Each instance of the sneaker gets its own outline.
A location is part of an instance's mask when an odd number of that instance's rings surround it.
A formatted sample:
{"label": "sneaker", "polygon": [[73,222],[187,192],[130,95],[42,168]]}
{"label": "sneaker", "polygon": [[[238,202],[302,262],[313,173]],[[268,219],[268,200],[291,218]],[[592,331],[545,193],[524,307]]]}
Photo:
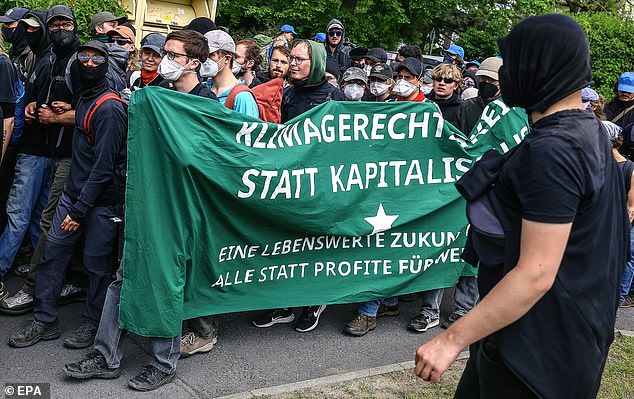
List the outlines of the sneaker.
{"label": "sneaker", "polygon": [[398,316],[400,313],[399,305],[398,304],[393,306],[388,306],[383,303],[381,303],[377,311],[377,313],[376,317],[391,316]]}
{"label": "sneaker", "polygon": [[180,350],[180,357],[184,358],[188,357],[197,353],[205,353],[211,351],[214,346],[217,342],[217,336],[213,335],[208,338],[201,337],[190,331],[185,334],[181,337]]}
{"label": "sneaker", "polygon": [[8,295],[8,291],[6,288],[6,287],[3,282],[0,281],[0,300],[5,299]]}
{"label": "sneaker", "polygon": [[41,340],[51,340],[59,338],[60,334],[59,326],[57,320],[51,323],[45,323],[39,322],[32,318],[28,323],[25,328],[17,332],[10,336],[10,345],[14,347],[21,348],[28,347],[33,345]]}
{"label": "sneaker", "polygon": [[326,305],[321,305],[317,306],[313,306],[305,307],[302,314],[296,324],[295,330],[299,332],[307,332],[312,330],[317,327],[319,320],[320,316],[326,308]]}
{"label": "sneaker", "polygon": [[86,319],[82,319],[81,323],[75,331],[71,335],[64,339],[63,344],[66,347],[74,349],[82,349],[87,348],[92,346],[98,329],[98,324],[91,320]]}
{"label": "sneaker", "polygon": [[161,371],[152,365],[148,365],[140,374],[129,380],[128,384],[132,388],[141,391],[149,391],[154,390],[165,384],[171,382],[175,378],[176,372],[169,374]]}
{"label": "sneaker", "polygon": [[120,368],[109,368],[103,355],[99,352],[95,350],[90,352],[83,358],[78,361],[67,363],[64,367],[66,374],[71,377],[79,379],[99,378],[106,379],[113,379],[119,377],[121,373]]}
{"label": "sneaker", "polygon": [[0,312],[8,314],[17,315],[27,313],[33,310],[34,306],[34,299],[32,295],[20,289],[17,293],[0,301]]}
{"label": "sneaker", "polygon": [[349,334],[355,336],[362,336],[366,334],[366,333],[375,329],[377,324],[376,321],[376,317],[369,316],[358,314],[356,318],[351,321],[344,327],[344,331]]}
{"label": "sneaker", "polygon": [[270,310],[252,320],[252,324],[256,327],[263,328],[273,326],[274,324],[285,323],[291,323],[296,318],[291,308],[282,308],[278,309]]}
{"label": "sneaker", "polygon": [[65,305],[74,302],[81,302],[85,301],[87,293],[86,289],[67,283],[62,288],[59,301],[59,305]]}
{"label": "sneaker", "polygon": [[26,263],[22,263],[17,265],[13,272],[15,276],[25,278],[27,277],[30,271],[30,262]]}
{"label": "sneaker", "polygon": [[455,313],[453,313],[441,324],[441,328],[446,329],[450,327],[453,323],[463,316],[463,315]]}
{"label": "sneaker", "polygon": [[439,319],[437,318],[433,319],[423,314],[420,314],[411,320],[407,327],[414,332],[424,332],[431,328],[439,325]]}
{"label": "sneaker", "polygon": [[634,299],[630,296],[626,296],[624,300],[620,302],[619,307],[624,308],[630,307],[634,307]]}

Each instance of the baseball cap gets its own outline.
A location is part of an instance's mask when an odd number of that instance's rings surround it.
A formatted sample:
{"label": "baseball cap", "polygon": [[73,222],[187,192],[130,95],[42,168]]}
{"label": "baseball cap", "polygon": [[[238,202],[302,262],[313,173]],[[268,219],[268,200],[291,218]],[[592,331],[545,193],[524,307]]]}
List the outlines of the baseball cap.
{"label": "baseball cap", "polygon": [[367,51],[365,58],[367,58],[373,61],[374,62],[381,62],[385,63],[387,60],[387,55],[386,51],[381,48],[372,48]]}
{"label": "baseball cap", "polygon": [[0,16],[0,23],[9,23],[18,21],[24,17],[24,16],[29,10],[25,8],[15,7],[10,9],[4,14],[5,15]]}
{"label": "baseball cap", "polygon": [[393,77],[393,73],[392,68],[388,65],[384,63],[379,63],[374,65],[371,69],[369,76],[373,78],[377,78],[384,81]]}
{"label": "baseball cap", "polygon": [[431,84],[433,81],[432,76],[433,68],[426,68],[424,74],[423,78],[423,82],[426,84]]}
{"label": "baseball cap", "polygon": [[286,24],[279,29],[278,33],[289,32],[293,34],[293,35],[297,35],[293,26]]}
{"label": "baseball cap", "polygon": [[315,34],[316,35],[312,38],[315,40],[318,40],[322,42],[326,42],[326,34],[322,32]]}
{"label": "baseball cap", "polygon": [[480,67],[481,63],[476,60],[471,60],[473,61],[470,61],[465,64],[465,68],[468,68],[473,65]]}
{"label": "baseball cap", "polygon": [[596,91],[588,87],[582,89],[582,100],[585,108],[589,107],[591,102],[594,101],[598,101],[599,97]]}
{"label": "baseball cap", "polygon": [[165,43],[165,36],[159,33],[150,33],[144,37],[141,41],[141,49],[145,48],[150,49],[154,51],[160,55],[163,47]]}
{"label": "baseball cap", "polygon": [[36,18],[32,16],[30,17],[25,19],[21,19],[20,22],[22,22],[34,28],[40,28],[42,27],[39,20]]}
{"label": "baseball cap", "polygon": [[354,80],[358,80],[362,81],[366,86],[368,83],[367,77],[365,73],[362,69],[355,67],[349,67],[344,73],[342,79],[343,82],[346,82]]}
{"label": "baseball cap", "polygon": [[80,51],[83,49],[89,48],[98,51],[107,57],[108,55],[108,49],[105,44],[96,40],[91,40],[79,46],[77,50]]}
{"label": "baseball cap", "polygon": [[214,21],[206,17],[199,17],[192,20],[184,29],[197,31],[204,35],[206,33],[212,30],[216,30],[218,28]]}
{"label": "baseball cap", "polygon": [[111,35],[117,34],[124,38],[130,39],[134,44],[135,40],[135,36],[131,29],[125,26],[120,25],[105,34],[108,36],[113,36]]}
{"label": "baseball cap", "polygon": [[351,49],[348,54],[350,58],[354,60],[364,58],[366,55],[368,50],[366,48],[362,47],[356,47],[352,49]]}
{"label": "baseball cap", "polygon": [[204,36],[208,40],[209,52],[210,54],[215,52],[219,50],[223,50],[235,54],[235,43],[232,37],[227,33],[223,31],[218,29],[207,32]]}
{"label": "baseball cap", "polygon": [[624,92],[633,93],[634,91],[634,72],[625,72],[619,77],[618,82],[618,90]]}
{"label": "baseball cap", "polygon": [[500,67],[503,63],[502,59],[495,57],[489,57],[484,60],[480,65],[478,71],[474,73],[477,76],[486,76],[495,80],[499,80],[499,71]]}
{"label": "baseball cap", "polygon": [[462,47],[455,45],[451,45],[446,51],[449,53],[458,55],[462,58],[464,59],[464,50]]}
{"label": "baseball cap", "polygon": [[422,66],[421,61],[414,57],[409,57],[400,62],[394,71],[397,72],[403,69],[406,69],[416,77],[420,77],[422,73]]}
{"label": "baseball cap", "polygon": [[49,9],[46,19],[47,24],[53,19],[58,17],[67,19],[75,21],[74,14],[70,8],[64,5],[55,5]]}
{"label": "baseball cap", "polygon": [[119,17],[115,16],[112,12],[106,11],[102,11],[95,14],[92,18],[90,22],[90,26],[91,30],[94,30],[96,26],[100,25],[105,22],[118,21],[116,22],[122,23],[128,20],[126,16]]}
{"label": "baseball cap", "polygon": [[338,29],[338,30],[342,30],[344,29],[343,26],[339,23],[334,23],[328,26],[328,31]]}

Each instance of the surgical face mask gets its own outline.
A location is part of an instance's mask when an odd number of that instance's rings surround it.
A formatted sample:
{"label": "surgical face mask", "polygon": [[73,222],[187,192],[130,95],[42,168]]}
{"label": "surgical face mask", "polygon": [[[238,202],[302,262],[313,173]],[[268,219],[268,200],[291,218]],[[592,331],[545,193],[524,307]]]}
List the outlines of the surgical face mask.
{"label": "surgical face mask", "polygon": [[347,84],[344,89],[344,95],[348,100],[355,101],[359,100],[363,97],[364,91],[364,87],[358,84],[354,83],[350,84]]}
{"label": "surgical face mask", "polygon": [[201,66],[200,72],[200,76],[206,78],[212,78],[216,76],[219,70],[218,68],[218,64],[214,61],[210,59],[207,59]]}
{"label": "surgical face mask", "polygon": [[170,60],[166,55],[160,63],[158,67],[158,73],[165,79],[172,82],[176,81],[180,78],[184,71],[185,67],[174,60]]}
{"label": "surgical face mask", "polygon": [[433,87],[431,86],[423,85],[421,88],[421,90],[425,96],[429,95],[433,89]]}
{"label": "surgical face mask", "polygon": [[390,85],[386,83],[380,82],[373,82],[371,83],[370,84],[370,92],[377,97],[384,95],[388,90]]}
{"label": "surgical face mask", "polygon": [[242,70],[242,65],[235,61],[233,61],[232,66],[232,73],[236,76],[240,74]]}
{"label": "surgical face mask", "polygon": [[398,95],[402,97],[407,97],[411,95],[414,91],[418,89],[418,87],[411,83],[403,79],[401,79],[397,81],[395,86],[392,91]]}

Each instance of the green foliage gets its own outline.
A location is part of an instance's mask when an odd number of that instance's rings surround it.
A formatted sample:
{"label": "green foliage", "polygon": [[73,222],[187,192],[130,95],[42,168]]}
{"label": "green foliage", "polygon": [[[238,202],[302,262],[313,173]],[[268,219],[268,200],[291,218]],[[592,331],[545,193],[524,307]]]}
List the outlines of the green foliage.
{"label": "green foliage", "polygon": [[608,100],[614,96],[614,85],[621,73],[634,70],[634,33],[633,20],[604,12],[591,14],[583,13],[572,15],[586,32],[590,46],[593,75],[597,91],[606,96]]}
{"label": "green foliage", "polygon": [[73,10],[78,26],[78,34],[82,42],[90,39],[90,28],[89,23],[94,14],[101,11],[110,11],[117,15],[125,15],[125,9],[121,6],[117,0],[0,0],[0,10],[3,14],[7,9],[14,7],[22,7],[30,9],[46,9],[58,4],[68,5]]}

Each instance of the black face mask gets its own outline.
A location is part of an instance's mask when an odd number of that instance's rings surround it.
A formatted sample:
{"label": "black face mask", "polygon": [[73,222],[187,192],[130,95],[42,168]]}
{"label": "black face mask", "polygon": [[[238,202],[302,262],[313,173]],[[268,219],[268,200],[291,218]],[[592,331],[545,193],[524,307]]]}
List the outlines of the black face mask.
{"label": "black face mask", "polygon": [[57,48],[62,48],[67,46],[73,42],[75,38],[75,31],[69,31],[62,29],[58,29],[60,30],[50,32],[51,39],[54,44]]}
{"label": "black face mask", "polygon": [[15,29],[16,28],[9,28],[5,26],[4,25],[1,29],[3,38],[5,42],[12,43],[13,39],[13,33]]}
{"label": "black face mask", "polygon": [[479,95],[483,101],[491,100],[497,94],[498,88],[497,86],[491,83],[485,82],[480,82],[479,87]]}
{"label": "black face mask", "polygon": [[104,63],[95,67],[84,66],[78,59],[77,62],[79,80],[81,84],[81,97],[85,100],[90,100],[96,97],[108,87],[106,77],[108,70],[108,59]]}
{"label": "black face mask", "polygon": [[28,32],[28,31],[25,33],[27,42],[32,51],[36,51],[36,50],[39,46],[43,38],[43,33],[42,29],[38,29],[34,32]]}

